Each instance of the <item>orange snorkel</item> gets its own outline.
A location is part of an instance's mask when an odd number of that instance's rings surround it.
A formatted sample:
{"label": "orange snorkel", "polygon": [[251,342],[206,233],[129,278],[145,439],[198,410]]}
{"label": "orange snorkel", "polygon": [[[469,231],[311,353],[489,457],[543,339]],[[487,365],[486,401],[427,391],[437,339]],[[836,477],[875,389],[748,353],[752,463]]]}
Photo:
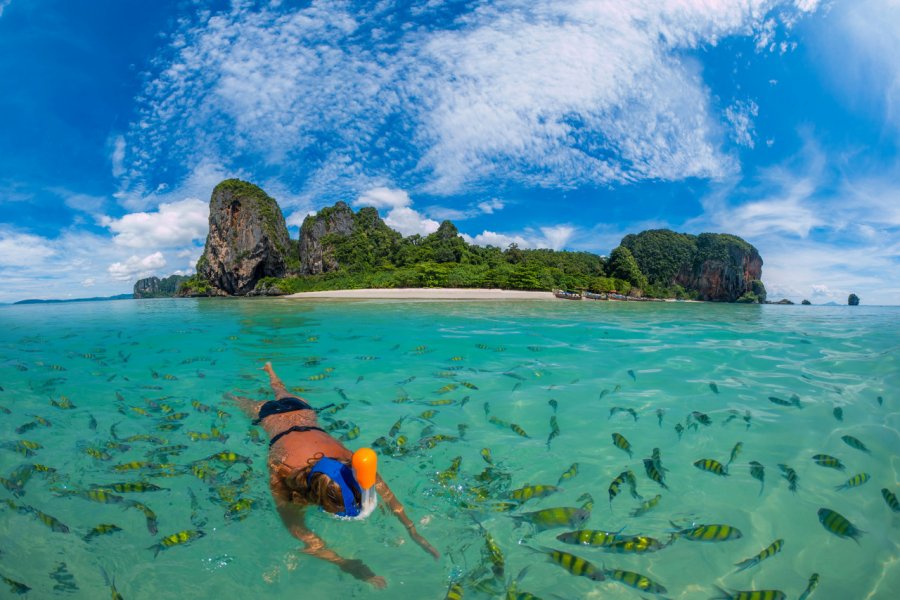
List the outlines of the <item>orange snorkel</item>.
{"label": "orange snorkel", "polygon": [[356,518],[364,518],[371,514],[375,507],[377,500],[374,485],[376,481],[377,465],[377,455],[371,448],[360,448],[353,453],[351,464],[354,475],[361,489],[361,510],[360,515]]}

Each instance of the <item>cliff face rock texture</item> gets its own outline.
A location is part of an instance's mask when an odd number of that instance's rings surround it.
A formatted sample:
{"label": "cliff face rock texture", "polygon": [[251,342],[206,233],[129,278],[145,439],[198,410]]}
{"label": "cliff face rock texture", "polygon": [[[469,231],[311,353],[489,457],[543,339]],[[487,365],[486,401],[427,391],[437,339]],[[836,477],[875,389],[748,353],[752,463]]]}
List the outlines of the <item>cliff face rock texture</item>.
{"label": "cliff face rock texture", "polygon": [[726,234],[703,233],[698,236],[678,233],[668,230],[649,230],[636,234],[631,234],[622,239],[622,245],[629,249],[651,284],[658,284],[666,286],[679,285],[688,290],[696,291],[700,300],[733,302],[746,294],[751,294],[761,301],[765,301],[765,290],[760,281],[763,261],[755,247],[737,236]]}
{"label": "cliff face rock texture", "polygon": [[292,263],[296,263],[296,258],[290,255],[292,247],[283,215],[276,201],[255,185],[235,179],[222,181],[213,191],[210,202],[209,231],[204,251],[197,264],[197,274],[209,283],[212,294],[225,295],[245,295],[252,291],[262,277],[283,277]]}
{"label": "cliff face rock texture", "polygon": [[338,202],[333,206],[321,210],[315,215],[307,216],[301,227],[299,247],[300,273],[304,275],[314,275],[337,270],[339,266],[333,244],[329,242],[337,238],[347,238],[353,233],[354,225],[354,214],[351,208],[344,202]]}
{"label": "cliff face rock texture", "polygon": [[185,276],[173,275],[162,279],[160,279],[154,276],[137,281],[134,286],[133,295],[134,299],[168,297],[175,297],[179,284],[188,278]]}

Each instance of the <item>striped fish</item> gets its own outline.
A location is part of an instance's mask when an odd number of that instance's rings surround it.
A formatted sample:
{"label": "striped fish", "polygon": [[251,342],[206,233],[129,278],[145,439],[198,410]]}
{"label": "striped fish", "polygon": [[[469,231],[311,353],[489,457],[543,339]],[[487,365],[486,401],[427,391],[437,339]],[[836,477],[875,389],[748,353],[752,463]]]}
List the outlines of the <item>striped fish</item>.
{"label": "striped fish", "polygon": [[682,536],[691,541],[712,542],[724,541],[736,539],[740,539],[743,536],[740,530],[732,526],[721,524],[713,524],[701,525],[689,528],[681,529],[674,523],[669,522],[676,528],[675,535]]}
{"label": "striped fish", "polygon": [[711,600],[785,600],[786,594],[779,590],[763,590],[741,591],[732,591],[730,592],[716,586],[717,590],[721,595],[712,598]]}
{"label": "striped fish", "polygon": [[667,592],[667,589],[663,586],[638,573],[617,569],[608,569],[603,572],[606,578],[617,581],[624,584],[639,590],[653,594],[662,594]]}
{"label": "striped fish", "polygon": [[811,458],[820,466],[837,469],[838,470],[845,470],[845,467],[838,458],[825,454],[816,454]]}
{"label": "striped fish", "polygon": [[576,476],[578,472],[579,467],[579,463],[575,462],[564,472],[561,475],[558,481],[557,485]]}
{"label": "striped fish", "polygon": [[660,501],[662,496],[658,493],[655,497],[642,503],[640,507],[633,510],[630,514],[630,516],[635,517],[639,517],[653,509]]}
{"label": "striped fish", "polygon": [[550,418],[550,423],[551,431],[548,437],[547,442],[547,446],[549,450],[551,441],[560,434],[560,430],[558,424],[556,415],[552,415]]}
{"label": "striped fish", "polygon": [[662,473],[657,468],[652,459],[643,459],[646,473],[649,478],[657,483],[665,489],[669,487],[665,484]]}
{"label": "striped fish", "polygon": [[789,488],[791,492],[796,492],[797,486],[799,479],[795,470],[784,464],[778,464],[778,466],[781,470],[785,479],[789,482]]}
{"label": "striped fish", "polygon": [[858,439],[849,435],[845,435],[840,438],[849,446],[860,451],[871,454],[870,450]]}
{"label": "striped fish", "polygon": [[710,459],[699,459],[693,463],[694,466],[701,470],[713,473],[720,476],[729,476],[726,467],[714,459]]}
{"label": "striped fish", "polygon": [[819,577],[818,573],[813,573],[810,578],[807,587],[798,599],[799,600],[806,600],[818,584]]}
{"label": "striped fish", "polygon": [[449,586],[445,596],[444,600],[463,600],[463,588],[461,584],[457,582],[452,582]]}
{"label": "striped fish", "polygon": [[615,446],[627,452],[630,458],[632,456],[632,452],[631,445],[625,437],[620,434],[616,432],[612,434],[612,439]]}
{"label": "striped fish", "polygon": [[101,535],[107,535],[123,530],[115,524],[100,524],[89,531],[83,538],[86,542],[92,541],[92,539]]}
{"label": "striped fish", "polygon": [[863,472],[856,475],[847,480],[844,484],[835,487],[835,489],[839,491],[851,488],[860,486],[869,481],[870,477],[868,473]]}
{"label": "striped fish", "polygon": [[556,563],[572,574],[578,576],[582,576],[595,581],[601,581],[605,579],[603,571],[584,559],[569,553],[557,550],[548,550],[547,552],[552,562]]}
{"label": "striped fish", "polygon": [[21,595],[26,593],[32,589],[29,586],[2,575],[0,575],[0,580],[7,584],[12,592],[16,594]]}
{"label": "striped fish", "polygon": [[900,512],[900,504],[895,494],[886,488],[881,489],[881,493],[885,501],[892,510],[894,512]]}
{"label": "striped fish", "polygon": [[762,464],[756,461],[750,461],[750,471],[751,477],[758,480],[761,484],[760,495],[762,494],[764,487],[765,472],[764,467]]}
{"label": "striped fish", "polygon": [[755,565],[781,551],[784,544],[784,539],[777,539],[755,556],[744,560],[735,564],[738,568],[737,571],[742,571]]}
{"label": "striped fish", "polygon": [[742,450],[743,443],[740,441],[736,443],[731,452],[729,460],[726,465],[726,468],[735,460]]}
{"label": "striped fish", "polygon": [[837,512],[827,508],[821,508],[818,512],[818,517],[823,526],[829,531],[840,537],[851,538],[858,542],[858,539],[863,532],[855,527],[851,522]]}
{"label": "striped fish", "polygon": [[653,552],[660,550],[666,547],[668,543],[665,544],[656,539],[645,536],[632,536],[626,539],[618,541],[602,546],[603,550],[610,552],[625,554],[641,554]]}
{"label": "striped fish", "polygon": [[629,536],[623,536],[616,532],[608,532],[600,530],[594,530],[587,529],[567,532],[557,535],[556,539],[564,543],[576,545],[583,545],[595,547],[603,547],[630,539]]}
{"label": "striped fish", "polygon": [[159,543],[147,548],[155,551],[154,557],[162,550],[188,543],[205,535],[204,531],[198,530],[184,530],[177,533],[164,537]]}
{"label": "striped fish", "polygon": [[590,511],[581,508],[571,507],[555,507],[532,512],[515,515],[511,515],[518,525],[523,522],[532,523],[537,531],[540,531],[552,528],[565,526],[576,527],[584,523],[590,517]]}
{"label": "striped fish", "polygon": [[532,486],[526,486],[509,492],[509,497],[523,503],[533,498],[542,498],[559,491],[558,487],[550,485],[536,485]]}
{"label": "striped fish", "polygon": [[619,494],[622,484],[625,483],[627,476],[628,471],[626,471],[619,474],[610,484],[608,488],[609,499],[610,505],[614,498]]}

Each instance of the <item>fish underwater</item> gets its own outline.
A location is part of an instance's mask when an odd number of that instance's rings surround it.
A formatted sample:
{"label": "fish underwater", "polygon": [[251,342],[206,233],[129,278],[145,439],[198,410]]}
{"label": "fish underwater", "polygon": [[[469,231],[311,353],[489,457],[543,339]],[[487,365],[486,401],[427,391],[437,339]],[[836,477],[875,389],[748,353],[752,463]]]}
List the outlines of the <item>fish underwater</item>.
{"label": "fish underwater", "polygon": [[577,527],[586,522],[590,515],[590,511],[581,508],[573,507],[555,507],[536,511],[511,515],[512,519],[516,522],[516,525],[527,522],[533,525],[536,531],[541,531],[553,528],[562,527]]}
{"label": "fish underwater", "polygon": [[742,532],[738,529],[729,525],[719,524],[706,524],[683,529],[679,528],[675,523],[670,523],[677,529],[672,535],[683,536],[690,541],[715,542],[739,539],[743,537]]}
{"label": "fish underwater", "polygon": [[822,508],[818,510],[818,517],[823,526],[827,530],[839,537],[854,539],[858,544],[858,539],[864,532],[858,529],[848,520],[839,513],[833,510],[826,508]]}
{"label": "fish underwater", "polygon": [[737,571],[742,571],[746,569],[757,565],[762,561],[781,551],[784,544],[784,539],[777,539],[768,546],[753,557],[741,561],[734,566],[738,567]]}

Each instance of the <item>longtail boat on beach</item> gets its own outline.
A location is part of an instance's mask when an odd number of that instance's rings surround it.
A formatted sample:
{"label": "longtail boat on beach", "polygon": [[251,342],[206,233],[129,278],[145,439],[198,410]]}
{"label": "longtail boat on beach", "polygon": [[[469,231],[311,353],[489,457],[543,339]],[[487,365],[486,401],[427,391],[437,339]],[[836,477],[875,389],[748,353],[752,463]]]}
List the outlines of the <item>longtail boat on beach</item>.
{"label": "longtail boat on beach", "polygon": [[564,290],[553,290],[553,294],[558,298],[573,300],[581,300],[582,296],[579,292]]}

